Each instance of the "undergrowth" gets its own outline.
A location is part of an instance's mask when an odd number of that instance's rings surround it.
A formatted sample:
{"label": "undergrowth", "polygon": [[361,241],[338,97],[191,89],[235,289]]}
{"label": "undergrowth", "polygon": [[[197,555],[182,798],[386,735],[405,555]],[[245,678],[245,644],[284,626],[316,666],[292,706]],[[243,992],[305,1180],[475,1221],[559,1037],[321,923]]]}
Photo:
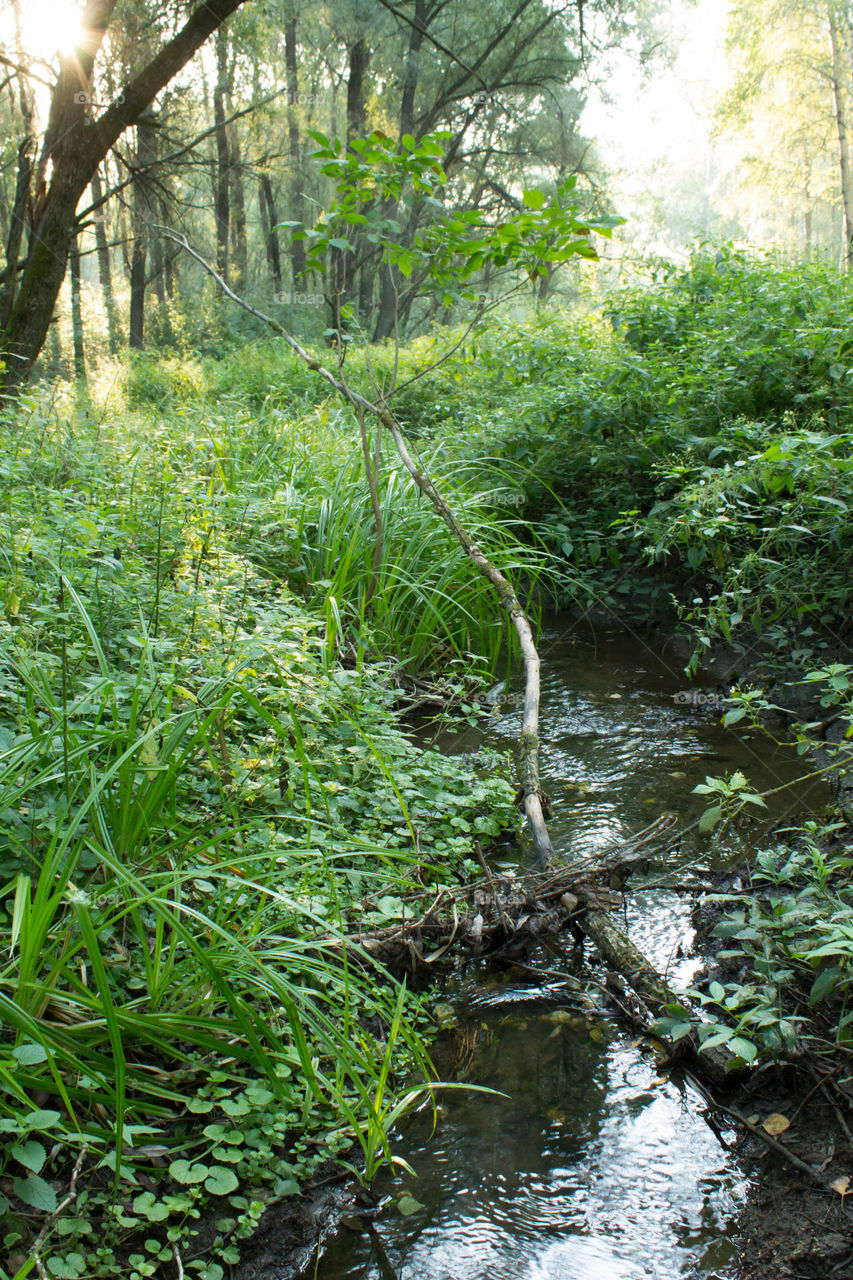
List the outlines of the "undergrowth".
{"label": "undergrowth", "polygon": [[[431,673],[465,699],[496,664],[506,638],[479,583],[388,458],[381,474],[386,543],[374,607],[367,606],[374,534],[353,425],[321,404],[306,417],[276,409],[231,412],[192,398],[167,414],[29,402],[3,418],[0,662],[0,929],[0,1127],[6,1138],[0,1163],[0,1275],[24,1278],[38,1261],[55,1277],[160,1275],[165,1267],[218,1280],[268,1202],[294,1194],[324,1159],[357,1148],[365,1178],[391,1154],[387,1133],[401,1113],[435,1090],[417,1002],[350,937],[415,913],[426,898],[478,870],[473,848],[516,824],[506,761],[483,755],[481,768],[416,747],[399,722],[399,686],[406,672]],[[457,496],[483,540],[511,564],[521,561],[510,521],[489,521],[460,488]]]}

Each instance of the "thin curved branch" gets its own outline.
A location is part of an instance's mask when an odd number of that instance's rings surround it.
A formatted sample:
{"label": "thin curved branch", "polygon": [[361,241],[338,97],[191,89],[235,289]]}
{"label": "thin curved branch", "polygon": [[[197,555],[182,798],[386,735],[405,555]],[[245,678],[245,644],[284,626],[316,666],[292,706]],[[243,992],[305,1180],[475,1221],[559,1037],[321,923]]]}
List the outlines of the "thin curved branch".
{"label": "thin curved branch", "polygon": [[200,264],[228,297],[243,309],[279,334],[295,354],[359,412],[369,412],[391,435],[404,466],[480,573],[493,587],[501,606],[506,609],[518,636],[525,670],[525,689],[517,765],[520,788],[532,839],[540,864],[546,868],[553,862],[555,855],[545,821],[539,779],[539,722],[540,662],[530,623],[509,580],[490,560],[467,532],[431,478],[414,460],[399,423],[383,399],[373,402],[352,388],[341,376],[330,371],[313,356],[276,320],[262,313],[234,292],[210,263],[191,247],[185,236],[168,227],[156,226],[159,232],[171,239]]}

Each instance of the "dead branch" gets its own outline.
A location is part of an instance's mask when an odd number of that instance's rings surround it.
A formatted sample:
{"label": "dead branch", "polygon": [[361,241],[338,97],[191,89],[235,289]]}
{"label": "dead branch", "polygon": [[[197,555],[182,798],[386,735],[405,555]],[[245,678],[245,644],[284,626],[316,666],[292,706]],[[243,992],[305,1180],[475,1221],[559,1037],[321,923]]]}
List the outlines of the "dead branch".
{"label": "dead branch", "polygon": [[510,582],[488,558],[466,531],[429,475],[418,466],[411,454],[399,423],[384,400],[375,403],[358,393],[339,375],[335,375],[306,350],[278,321],[262,313],[234,292],[211,264],[189,245],[186,237],[167,227],[157,226],[157,230],[174,241],[201,265],[224,293],[243,309],[280,335],[295,354],[358,412],[368,412],[390,433],[405,467],[480,573],[492,584],[501,606],[506,609],[518,636],[525,668],[525,692],[517,765],[524,806],[535,850],[541,866],[550,866],[555,856],[545,821],[539,779],[539,747],[538,724],[540,683],[539,674],[540,663],[530,624]]}

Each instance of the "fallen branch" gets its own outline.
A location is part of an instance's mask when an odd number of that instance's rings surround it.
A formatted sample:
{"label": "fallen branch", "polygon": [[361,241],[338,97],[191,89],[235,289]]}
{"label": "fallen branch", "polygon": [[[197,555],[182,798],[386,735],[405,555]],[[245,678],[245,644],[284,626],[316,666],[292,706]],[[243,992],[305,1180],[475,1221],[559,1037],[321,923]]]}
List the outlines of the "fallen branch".
{"label": "fallen branch", "polygon": [[521,792],[532,839],[540,865],[547,868],[554,859],[554,851],[545,822],[539,776],[539,740],[538,723],[540,690],[539,661],[531,626],[510,582],[483,552],[467,532],[429,475],[418,466],[411,454],[399,423],[384,400],[373,402],[353,389],[342,377],[331,372],[313,356],[276,320],[264,314],[236,294],[210,263],[192,248],[184,236],[167,227],[157,226],[157,230],[177,244],[201,265],[224,293],[243,309],[277,333],[308,368],[315,372],[360,414],[367,412],[391,435],[404,466],[482,576],[490,582],[502,607],[506,609],[518,636],[525,669],[525,691],[517,766]]}
{"label": "fallen branch", "polygon": [[[432,964],[446,953],[452,943],[471,946],[480,952],[494,952],[508,945],[517,946],[576,925],[585,929],[585,914],[620,907],[623,898],[611,885],[621,885],[636,865],[663,851],[672,840],[673,818],[659,819],[627,841],[594,859],[555,865],[546,870],[524,874],[491,870],[478,850],[483,876],[472,883],[441,891],[423,915],[413,913],[411,918],[374,930],[364,931],[329,944],[343,946],[345,941],[386,962],[401,962],[414,955],[418,963]],[[439,950],[427,951],[428,945]]]}
{"label": "fallen branch", "polygon": [[[186,238],[168,227],[156,228],[196,260],[224,293],[248,313],[278,334],[298,357],[353,407],[360,425],[368,412],[392,437],[404,466],[479,572],[492,585],[502,608],[506,609],[518,636],[525,670],[525,689],[517,762],[519,792],[540,866],[546,870],[554,866],[555,855],[545,820],[539,774],[539,732],[540,662],[530,624],[511,584],[469,535],[429,475],[414,461],[399,423],[384,400],[370,401],[308,352],[278,321],[261,312],[235,293],[210,263],[191,247]],[[563,886],[557,898],[568,895],[561,912],[555,905],[545,906],[542,891],[531,900],[497,895],[492,885],[474,892],[475,913],[461,933],[471,939],[477,951],[513,937],[526,925],[528,933],[557,931],[568,920],[585,911],[583,927],[612,965],[622,972],[642,1002],[657,1010],[678,1000],[662,979],[605,912],[620,901],[579,879]],[[427,964],[434,958],[423,953],[423,936],[446,936],[448,921],[434,916],[359,940],[360,946],[381,958],[403,942],[411,957],[420,955]],[[697,1056],[712,1079],[721,1080],[728,1074],[722,1054],[697,1048]],[[461,924],[454,904],[452,942]],[[573,869],[560,867],[558,875],[571,877]],[[362,442],[366,463],[370,454],[362,431]],[[488,912],[498,915],[490,922]]]}

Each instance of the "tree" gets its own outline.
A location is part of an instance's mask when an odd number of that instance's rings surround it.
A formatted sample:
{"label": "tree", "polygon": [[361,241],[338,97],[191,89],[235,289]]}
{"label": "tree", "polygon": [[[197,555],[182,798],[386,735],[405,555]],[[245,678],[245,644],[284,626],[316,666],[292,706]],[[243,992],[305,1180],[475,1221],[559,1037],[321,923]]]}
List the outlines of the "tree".
{"label": "tree", "polygon": [[837,254],[842,262],[849,262],[853,217],[848,148],[848,122],[851,87],[850,26],[849,0],[739,0],[729,14],[728,47],[736,73],[733,86],[720,107],[720,125],[734,132],[743,154],[741,189],[734,195],[746,208],[745,220],[749,234],[795,244],[806,256],[822,245]]}
{"label": "tree", "polygon": [[[59,57],[59,70],[51,91],[47,122],[39,141],[34,137],[33,114],[26,99],[29,89],[25,50],[19,48],[16,72],[21,84],[24,137],[19,150],[15,208],[9,222],[3,296],[0,300],[0,345],[5,361],[0,389],[8,392],[24,384],[44,343],[77,232],[79,202],[105,158],[123,133],[138,121],[159,94],[217,28],[242,4],[244,0],[203,0],[190,13],[185,22],[127,82],[116,97],[102,111],[99,107],[95,63],[113,23],[117,0],[88,0],[81,22],[81,34],[75,49]],[[22,254],[24,230],[27,236],[27,249]]]}

